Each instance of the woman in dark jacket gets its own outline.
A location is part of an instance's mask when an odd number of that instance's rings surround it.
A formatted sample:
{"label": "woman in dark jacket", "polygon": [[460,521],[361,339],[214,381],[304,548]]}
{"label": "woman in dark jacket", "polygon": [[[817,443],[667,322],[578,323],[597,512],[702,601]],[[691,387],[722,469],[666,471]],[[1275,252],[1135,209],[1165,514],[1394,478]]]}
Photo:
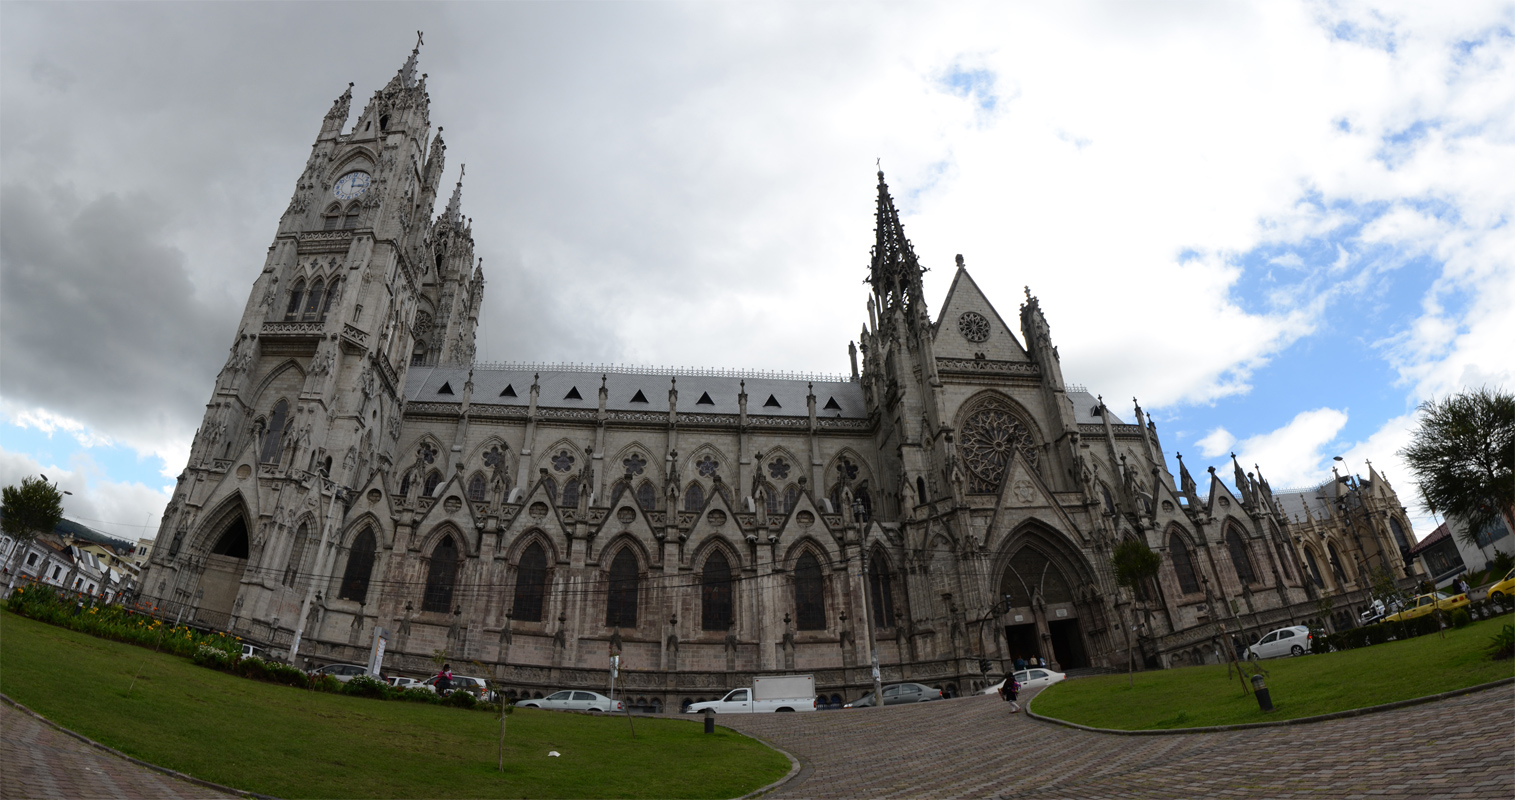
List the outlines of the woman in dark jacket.
{"label": "woman in dark jacket", "polygon": [[1020,687],[1013,674],[1006,677],[1000,688],[1000,693],[1003,699],[1011,704],[1011,713],[1017,713],[1020,709],[1017,699],[1018,690]]}

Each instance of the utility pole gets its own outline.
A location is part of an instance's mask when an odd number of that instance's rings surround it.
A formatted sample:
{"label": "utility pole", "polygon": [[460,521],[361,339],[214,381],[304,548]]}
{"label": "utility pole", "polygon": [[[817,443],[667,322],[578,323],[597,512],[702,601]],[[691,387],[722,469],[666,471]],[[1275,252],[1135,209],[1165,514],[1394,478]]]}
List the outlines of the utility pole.
{"label": "utility pole", "polygon": [[869,578],[869,557],[866,549],[859,536],[860,564],[862,573],[863,591],[862,595],[865,612],[864,616],[871,656],[871,671],[874,689],[875,707],[883,708],[879,654],[876,633],[876,622],[874,618],[871,599],[869,593],[871,589]]}

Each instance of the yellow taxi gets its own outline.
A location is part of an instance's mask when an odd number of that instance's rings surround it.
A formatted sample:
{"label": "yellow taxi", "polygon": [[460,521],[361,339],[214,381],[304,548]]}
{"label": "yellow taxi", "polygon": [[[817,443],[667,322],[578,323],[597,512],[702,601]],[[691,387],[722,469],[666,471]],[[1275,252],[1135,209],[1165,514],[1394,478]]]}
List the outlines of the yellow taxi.
{"label": "yellow taxi", "polygon": [[1469,605],[1469,600],[1464,592],[1452,596],[1442,592],[1433,592],[1426,594],[1418,595],[1406,604],[1404,609],[1394,614],[1384,618],[1384,622],[1407,620],[1429,614],[1438,609],[1447,612]]}
{"label": "yellow taxi", "polygon": [[1497,594],[1502,595],[1506,598],[1515,597],[1515,569],[1513,569],[1503,577],[1503,579],[1497,582],[1490,587],[1487,596],[1492,597]]}

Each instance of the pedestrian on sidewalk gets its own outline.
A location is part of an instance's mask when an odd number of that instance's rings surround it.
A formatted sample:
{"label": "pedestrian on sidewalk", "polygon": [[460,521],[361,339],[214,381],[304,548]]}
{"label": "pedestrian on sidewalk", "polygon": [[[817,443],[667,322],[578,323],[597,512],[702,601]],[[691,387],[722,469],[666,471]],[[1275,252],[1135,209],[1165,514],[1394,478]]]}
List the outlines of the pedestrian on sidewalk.
{"label": "pedestrian on sidewalk", "polygon": [[453,674],[449,664],[444,664],[443,668],[438,674],[435,687],[438,694],[444,696],[452,690]]}
{"label": "pedestrian on sidewalk", "polygon": [[1015,679],[1013,675],[1007,677],[1001,685],[1000,692],[1002,699],[1010,703],[1011,713],[1018,713],[1020,707],[1018,703],[1017,696],[1020,685]]}

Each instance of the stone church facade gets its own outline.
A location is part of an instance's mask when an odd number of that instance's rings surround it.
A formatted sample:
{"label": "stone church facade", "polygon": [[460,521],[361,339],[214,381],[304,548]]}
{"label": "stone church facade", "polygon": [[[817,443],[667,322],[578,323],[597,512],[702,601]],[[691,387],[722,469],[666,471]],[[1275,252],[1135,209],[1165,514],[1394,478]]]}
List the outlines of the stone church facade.
{"label": "stone church facade", "polygon": [[[963,693],[995,680],[1012,657],[1039,655],[1064,668],[1124,666],[1133,648],[1139,661],[1170,666],[1213,657],[1220,624],[1247,630],[1299,620],[1321,595],[1360,593],[1374,564],[1404,576],[1405,510],[1376,474],[1354,507],[1328,486],[1296,505],[1235,464],[1235,493],[1211,473],[1204,495],[1186,470],[1170,475],[1155,425],[1137,406],[1129,424],[1084,389],[1065,384],[1046,314],[1028,290],[1013,329],[975,284],[960,255],[950,291],[935,318],[926,307],[919,264],[880,172],[866,319],[847,375],[805,377],[734,370],[595,369],[473,362],[484,280],[458,182],[437,217],[446,151],[414,53],[348,128],[351,85],[328,112],[257,278],[141,582],[143,597],[302,660],[365,662],[375,627],[390,631],[386,669],[425,674],[436,652],[522,696],[576,686],[604,690],[610,652],[622,654],[624,692],[635,704],[662,709],[745,684],[754,673],[813,672],[823,696],[853,697],[870,682],[875,652],[885,681],[916,680]],[[1116,586],[1109,553],[1126,536],[1144,540],[1163,557],[1161,573],[1138,594]]]}

